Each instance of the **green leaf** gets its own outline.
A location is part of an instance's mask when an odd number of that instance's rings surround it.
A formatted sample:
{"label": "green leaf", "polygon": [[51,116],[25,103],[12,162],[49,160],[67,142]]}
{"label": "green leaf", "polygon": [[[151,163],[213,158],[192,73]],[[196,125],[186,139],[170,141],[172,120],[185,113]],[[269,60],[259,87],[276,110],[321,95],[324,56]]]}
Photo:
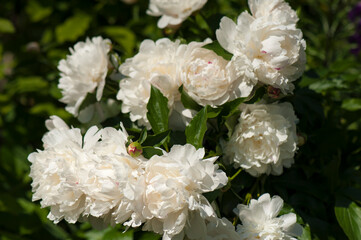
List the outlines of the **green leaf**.
{"label": "green leaf", "polygon": [[259,87],[254,94],[250,99],[251,100],[249,100],[244,103],[251,104],[255,103],[261,100],[266,92],[266,88],[264,87]]}
{"label": "green leaf", "polygon": [[185,108],[194,110],[198,111],[202,109],[202,107],[191,98],[183,89],[183,85],[179,88],[179,92],[181,93],[181,101],[183,105]]}
{"label": "green leaf", "polygon": [[163,153],[160,149],[153,148],[155,147],[146,146],[144,147],[143,148],[143,156],[148,159],[149,159],[153,156],[156,155],[160,156],[164,154]]}
{"label": "green leaf", "polygon": [[108,26],[103,29],[104,33],[110,37],[114,40],[119,44],[120,44],[123,49],[127,54],[131,55],[135,46],[136,41],[136,37],[134,33],[129,29],[125,27],[115,26]]}
{"label": "green leaf", "polygon": [[213,42],[202,47],[213,51],[218,55],[222,57],[227,60],[231,60],[231,59],[233,55],[224,50],[221,46],[218,41],[213,41]]}
{"label": "green leaf", "polygon": [[347,236],[351,240],[357,240],[361,239],[361,209],[356,203],[352,202],[352,203],[347,206],[349,207],[338,207],[340,206],[335,207],[335,212],[337,220]]}
{"label": "green leaf", "polygon": [[207,106],[207,117],[208,119],[217,117],[221,112],[222,110],[222,108],[213,108],[209,106]]}
{"label": "green leaf", "polygon": [[169,139],[169,136],[171,131],[169,130],[162,132],[157,134],[148,136],[146,140],[143,142],[142,146],[159,146],[163,144]]}
{"label": "green leaf", "polygon": [[62,43],[68,41],[74,41],[78,39],[79,37],[84,35],[89,26],[91,20],[91,16],[88,15],[80,12],[69,18],[62,24],[56,27],[55,32],[56,34],[56,38],[58,43]]}
{"label": "green leaf", "polygon": [[147,138],[147,131],[145,127],[141,132],[139,137],[138,141],[141,145]]}
{"label": "green leaf", "polygon": [[156,134],[166,131],[169,127],[168,126],[168,120],[169,114],[168,103],[168,99],[165,97],[163,95],[156,87],[152,86],[151,89],[151,94],[147,107],[148,112],[147,113],[147,117],[152,127],[153,132]]}
{"label": "green leaf", "polygon": [[133,240],[133,230],[128,230],[128,231],[124,233],[122,232],[118,229],[112,229],[106,233],[103,237],[102,240]]}
{"label": "green leaf", "polygon": [[140,236],[135,238],[135,239],[140,240],[157,240],[161,239],[161,236],[155,233],[151,232],[139,232],[141,235]]}
{"label": "green leaf", "polygon": [[222,110],[220,115],[222,116],[224,120],[228,119],[230,117],[234,114],[239,111],[239,108],[240,104],[244,102],[246,98],[238,98],[234,100],[226,103],[222,106]]}
{"label": "green leaf", "polygon": [[346,99],[342,102],[342,106],[341,107],[346,110],[350,111],[354,111],[361,110],[361,99],[359,98],[352,98],[350,99]]}
{"label": "green leaf", "polygon": [[207,107],[205,107],[200,111],[199,111],[195,117],[194,117],[186,128],[185,132],[186,136],[187,142],[191,144],[197,148],[201,148],[203,144],[203,139],[205,134],[207,130]]}
{"label": "green leaf", "polygon": [[307,224],[303,229],[303,233],[301,237],[297,238],[300,240],[312,240],[311,230],[309,225]]}
{"label": "green leaf", "polygon": [[43,93],[47,93],[49,84],[46,80],[41,77],[37,76],[31,76],[27,77],[19,77],[15,79],[17,80],[10,82],[7,86],[9,90],[7,94],[12,95],[18,93],[18,94],[27,93],[38,93],[42,92]]}
{"label": "green leaf", "polygon": [[45,7],[41,5],[38,1],[34,0],[30,0],[27,5],[25,9],[29,17],[32,22],[36,22],[40,21],[45,18],[49,16],[52,12],[52,8],[50,7]]}
{"label": "green leaf", "polygon": [[11,21],[8,20],[3,18],[0,18],[0,33],[14,33],[15,31],[15,29]]}
{"label": "green leaf", "polygon": [[211,203],[221,194],[221,190],[219,189],[211,192],[203,193],[203,194],[209,202],[210,203]]}
{"label": "green leaf", "polygon": [[325,80],[317,81],[309,85],[309,88],[319,93],[331,89],[346,89],[347,87],[347,85],[340,79],[323,79]]}

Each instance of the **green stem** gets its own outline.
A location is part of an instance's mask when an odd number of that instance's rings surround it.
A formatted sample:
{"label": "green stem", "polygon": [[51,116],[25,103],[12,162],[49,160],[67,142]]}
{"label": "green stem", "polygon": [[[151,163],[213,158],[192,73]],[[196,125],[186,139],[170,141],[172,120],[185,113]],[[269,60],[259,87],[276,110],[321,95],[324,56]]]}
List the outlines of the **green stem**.
{"label": "green stem", "polygon": [[233,176],[229,178],[230,183],[232,181],[239,175],[242,170],[242,168],[240,168]]}

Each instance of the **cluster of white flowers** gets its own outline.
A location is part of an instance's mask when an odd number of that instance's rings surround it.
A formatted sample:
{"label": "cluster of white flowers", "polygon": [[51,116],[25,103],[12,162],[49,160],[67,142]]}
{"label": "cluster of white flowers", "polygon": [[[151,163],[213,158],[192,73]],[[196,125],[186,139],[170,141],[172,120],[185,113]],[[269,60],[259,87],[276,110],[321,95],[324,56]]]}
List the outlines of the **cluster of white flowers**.
{"label": "cluster of white flowers", "polygon": [[234,132],[226,146],[225,153],[230,163],[234,163],[236,167],[241,167],[254,176],[258,176],[264,173],[269,174],[280,175],[283,171],[283,167],[290,167],[294,161],[293,157],[297,148],[297,143],[298,139],[296,131],[296,124],[297,118],[290,103],[282,103],[278,104],[243,104],[241,107],[242,112],[238,124],[235,128]]}
{"label": "cluster of white flowers", "polygon": [[131,121],[138,121],[139,124],[151,128],[147,118],[147,106],[150,96],[150,91],[151,85],[157,87],[168,100],[168,107],[178,112],[186,119],[192,115],[181,106],[179,88],[183,84],[183,89],[199,104],[203,106],[208,105],[214,107],[219,106],[228,101],[241,97],[247,97],[252,91],[253,85],[246,82],[243,77],[238,75],[232,63],[219,56],[214,52],[201,47],[212,42],[208,38],[203,42],[192,42],[188,44],[180,44],[180,41],[173,42],[165,37],[155,42],[148,40],[144,40],[141,44],[140,49],[138,54],[131,58],[126,60],[119,68],[120,72],[127,77],[120,82],[120,89],[116,98],[122,101],[122,113],[130,113]]}
{"label": "cluster of white flowers", "polygon": [[[218,169],[218,165],[214,164],[217,157],[204,159],[204,149],[196,149],[191,145],[176,145],[172,147],[169,153],[164,152],[162,156],[155,155],[146,161],[142,156],[132,157],[127,153],[126,144],[128,135],[123,127],[120,131],[113,128],[99,129],[95,126],[89,129],[83,138],[78,128],[70,128],[59,118],[54,116],[45,123],[50,131],[43,137],[44,150],[29,154],[29,160],[32,164],[30,175],[33,179],[32,187],[34,192],[33,200],[41,200],[42,207],[51,207],[48,217],[56,223],[63,219],[71,223],[75,222],[80,218],[97,218],[109,224],[123,224],[128,226],[137,227],[144,223],[143,230],[150,230],[163,235],[163,239],[171,239],[176,236],[186,236],[190,239],[203,239],[206,234],[206,219],[216,218],[216,214],[209,202],[202,194],[213,191],[227,184],[228,179],[225,173]],[[201,225],[204,232],[198,230]]]}
{"label": "cluster of white flowers", "polygon": [[264,194],[257,200],[251,199],[249,206],[239,204],[235,210],[243,224],[237,225],[237,232],[239,233],[240,239],[247,239],[274,240],[278,239],[287,240],[296,240],[298,236],[301,236],[303,231],[302,227],[296,223],[297,219],[295,213],[290,213],[277,217],[283,206],[283,201],[278,195],[271,198],[269,194]]}
{"label": "cluster of white flowers", "polygon": [[252,16],[247,12],[240,13],[236,24],[226,16],[221,19],[220,28],[216,32],[217,38],[222,47],[234,55],[232,60],[239,71],[251,81],[256,83],[259,82],[281,89],[285,93],[291,92],[294,88],[292,83],[301,76],[305,68],[305,51],[306,45],[303,39],[301,30],[296,28],[296,24],[298,20],[296,13],[288,4],[282,0],[250,0],[248,1]]}
{"label": "cluster of white flowers", "polygon": [[[91,127],[83,137],[79,128],[69,128],[59,117],[53,116],[45,123],[49,131],[43,137],[44,150],[30,154],[33,200],[41,200],[42,207],[50,207],[49,219],[56,223],[64,219],[71,223],[86,219],[96,226],[122,224],[128,227],[139,227],[163,235],[163,239],[215,240],[236,239],[292,239],[300,234],[300,227],[296,222],[295,213],[277,217],[283,205],[283,200],[277,196],[271,199],[269,194],[264,194],[258,200],[252,200],[249,206],[239,205],[237,214],[243,223],[236,228],[225,218],[219,219],[215,211],[203,194],[221,188],[227,184],[228,178],[215,162],[218,157],[204,158],[206,150],[196,148],[190,144],[173,146],[168,152],[145,159],[135,146],[131,155],[127,150],[128,134],[121,123],[121,129]],[[305,42],[302,38],[302,32],[295,27],[298,19],[294,10],[282,0],[249,0],[250,13],[244,12],[238,17],[237,24],[227,17],[223,17],[216,33],[219,44],[233,55],[232,60],[227,60],[203,46],[211,43],[211,39],[185,44],[165,38],[154,41],[144,39],[137,54],[119,66],[119,75],[123,75],[116,98],[121,101],[121,111],[129,114],[131,121],[150,129],[151,125],[147,118],[147,106],[153,85],[167,98],[170,111],[169,122],[172,129],[181,129],[193,118],[195,110],[185,109],[181,101],[180,87],[200,106],[220,107],[233,99],[250,97],[256,85],[267,85],[286,94],[291,93],[294,87],[293,82],[302,75],[305,67]],[[225,159],[236,167],[241,167],[254,176],[265,174],[281,175],[284,167],[290,167],[294,160],[298,139],[295,126],[298,120],[290,103],[278,103],[266,104],[261,102],[254,104],[241,104],[241,115],[230,139],[224,146]],[[102,121],[117,111],[111,107],[119,103],[113,99],[100,102],[110,66],[109,53],[111,49],[111,41],[98,36],[76,44],[67,58],[60,61],[58,68],[61,73],[59,84],[63,97],[59,100],[67,104],[66,109],[82,122]],[[203,7],[207,0],[150,0],[148,14],[161,17],[158,23],[159,28],[178,25],[193,12]],[[88,93],[95,93],[97,102],[79,110]],[[134,1],[122,0],[129,3]]]}
{"label": "cluster of white flowers", "polygon": [[158,22],[158,28],[172,27],[176,26],[180,24],[195,11],[199,10],[206,4],[207,0],[150,0],[149,7],[147,14],[154,16],[161,16]]}

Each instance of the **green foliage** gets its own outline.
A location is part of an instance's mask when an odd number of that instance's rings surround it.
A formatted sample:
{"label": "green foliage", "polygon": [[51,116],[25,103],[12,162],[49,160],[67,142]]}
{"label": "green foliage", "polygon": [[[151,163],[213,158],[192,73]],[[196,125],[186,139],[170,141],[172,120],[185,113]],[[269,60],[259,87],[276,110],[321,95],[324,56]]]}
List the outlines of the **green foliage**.
{"label": "green foliage", "polygon": [[185,133],[187,139],[187,143],[191,144],[197,148],[201,148],[203,145],[203,139],[205,134],[207,130],[207,107],[205,107],[195,115],[189,124],[186,128]]}
{"label": "green foliage", "polygon": [[338,207],[340,206],[335,207],[335,213],[338,221],[344,231],[350,240],[354,240],[361,239],[361,207],[356,204],[356,203],[352,202],[349,206],[345,207]]}
{"label": "green foliage", "polygon": [[62,43],[66,41],[73,41],[73,42],[83,35],[88,28],[92,17],[85,13],[81,12],[80,12],[78,13],[77,13],[73,16],[69,18],[63,23],[61,25],[57,26],[55,30],[56,38],[59,43]]}
{"label": "green foliage", "polygon": [[9,20],[2,18],[0,18],[0,33],[14,33],[15,31],[15,29],[13,25]]}
{"label": "green foliage", "polygon": [[156,134],[159,133],[166,131],[168,128],[168,120],[169,114],[168,103],[168,99],[165,97],[163,95],[156,87],[152,86],[151,89],[151,95],[147,105],[147,111],[148,109],[147,116],[148,120],[152,127],[152,129]]}

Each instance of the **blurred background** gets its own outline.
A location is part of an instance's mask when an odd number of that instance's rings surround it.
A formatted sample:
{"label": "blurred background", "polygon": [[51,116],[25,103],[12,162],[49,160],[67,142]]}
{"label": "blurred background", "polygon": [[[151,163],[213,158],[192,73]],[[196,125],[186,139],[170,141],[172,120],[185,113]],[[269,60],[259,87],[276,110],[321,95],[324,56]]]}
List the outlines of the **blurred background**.
{"label": "blurred background", "polygon": [[[215,32],[223,15],[235,19],[243,11],[248,9],[246,0],[209,0],[205,7],[185,21],[177,31],[161,30],[156,27],[158,18],[146,15],[148,1],[140,0],[134,4],[126,4],[120,0],[1,0],[0,7],[0,240],[27,239],[159,239],[160,236],[135,230],[122,234],[120,227],[95,230],[87,223],[68,224],[64,221],[55,225],[47,219],[48,209],[41,209],[39,202],[32,202],[31,183],[29,176],[30,164],[27,159],[28,154],[42,148],[41,138],[46,131],[44,122],[51,115],[57,115],[76,128],[80,123],[64,110],[64,105],[57,100],[62,96],[57,87],[59,76],[56,64],[69,53],[68,48],[88,37],[101,35],[111,39],[122,61],[138,52],[139,43],[145,39],[155,40],[164,37],[185,39],[188,43],[193,40],[201,41],[208,37],[216,41]],[[356,0],[289,0],[290,5],[297,10],[300,19],[298,27],[302,29],[307,45],[307,68],[303,77],[296,82],[295,94],[289,98],[300,121],[298,127],[306,144],[300,147],[296,158],[296,164],[279,177],[269,176],[264,182],[262,191],[281,196],[292,210],[297,213],[306,230],[301,239],[347,239],[335,211],[346,202],[361,204],[361,71],[361,4]],[[239,201],[230,195],[228,205],[230,209]],[[247,176],[241,182],[247,188]]]}

